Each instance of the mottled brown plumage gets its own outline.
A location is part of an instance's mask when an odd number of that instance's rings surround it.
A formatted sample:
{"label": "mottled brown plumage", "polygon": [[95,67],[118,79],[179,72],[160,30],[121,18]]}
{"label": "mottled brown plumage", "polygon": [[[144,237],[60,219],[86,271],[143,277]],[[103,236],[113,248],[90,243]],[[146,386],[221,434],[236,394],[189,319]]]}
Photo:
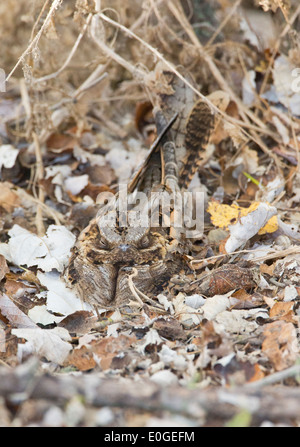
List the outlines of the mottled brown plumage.
{"label": "mottled brown plumage", "polygon": [[[96,307],[109,308],[126,303],[133,295],[129,277],[137,290],[145,294],[158,291],[160,286],[182,267],[182,262],[176,253],[171,249],[172,236],[168,228],[139,227],[130,225],[120,226],[117,219],[115,226],[109,228],[105,222],[105,213],[95,218],[79,237],[73,251],[65,277],[70,286],[74,288],[80,298]],[[171,129],[162,135],[158,146],[153,146],[144,163],[129,183],[129,192],[142,191],[150,197],[151,192],[158,191],[176,192],[188,185],[200,162],[205,158],[206,148],[214,123],[214,116],[206,102],[199,101],[195,104],[193,91],[189,88],[171,72],[163,70],[158,73],[154,104],[154,114],[159,135],[170,121],[176,119]]]}
{"label": "mottled brown plumage", "polygon": [[183,167],[179,175],[179,184],[181,188],[187,188],[200,165],[206,160],[207,154],[206,150],[209,139],[214,127],[215,121],[215,117],[207,103],[200,99],[194,106],[188,118],[186,126],[185,143],[187,153],[183,163]]}

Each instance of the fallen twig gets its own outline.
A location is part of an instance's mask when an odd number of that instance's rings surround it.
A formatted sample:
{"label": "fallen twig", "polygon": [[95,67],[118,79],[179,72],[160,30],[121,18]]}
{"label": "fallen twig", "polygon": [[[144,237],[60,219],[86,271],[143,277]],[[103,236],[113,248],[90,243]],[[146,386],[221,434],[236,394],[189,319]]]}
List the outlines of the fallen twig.
{"label": "fallen twig", "polygon": [[218,418],[225,421],[233,417],[243,409],[249,412],[255,420],[286,421],[293,420],[300,417],[300,388],[280,386],[276,387],[252,388],[248,386],[231,388],[215,387],[188,389],[177,385],[167,387],[158,385],[148,380],[142,380],[136,381],[128,379],[118,380],[100,378],[98,374],[91,374],[82,376],[37,374],[38,362],[35,358],[14,369],[0,367],[0,395],[10,402],[21,404],[30,398],[32,402],[45,399],[54,402],[56,406],[64,407],[67,402],[75,396],[82,396],[87,405],[97,407],[107,406],[148,411],[148,412],[165,411],[175,414],[184,415],[195,419],[204,418]]}

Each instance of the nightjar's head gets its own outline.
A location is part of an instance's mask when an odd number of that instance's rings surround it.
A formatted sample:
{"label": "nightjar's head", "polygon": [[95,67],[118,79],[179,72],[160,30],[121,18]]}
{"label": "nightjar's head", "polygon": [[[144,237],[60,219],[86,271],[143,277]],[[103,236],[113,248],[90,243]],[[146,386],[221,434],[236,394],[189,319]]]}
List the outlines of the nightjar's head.
{"label": "nightjar's head", "polygon": [[74,248],[65,276],[68,283],[75,288],[81,299],[97,306],[109,307],[118,305],[133,296],[128,282],[129,276],[136,272],[134,282],[142,292],[148,292],[163,282],[169,274],[165,261],[167,253],[167,240],[161,233],[154,231],[148,227],[134,225],[138,223],[131,220],[132,224],[127,226],[120,226],[119,222],[110,225],[108,220],[102,216],[94,219],[86,229],[82,231]]}
{"label": "nightjar's head", "polygon": [[135,265],[146,264],[157,261],[164,258],[166,253],[166,242],[163,236],[157,232],[153,232],[147,227],[142,227],[130,226],[124,227],[103,225],[103,221],[96,219],[81,235],[79,239],[79,243],[84,246],[87,259],[91,262],[97,264],[101,263],[106,264]]}

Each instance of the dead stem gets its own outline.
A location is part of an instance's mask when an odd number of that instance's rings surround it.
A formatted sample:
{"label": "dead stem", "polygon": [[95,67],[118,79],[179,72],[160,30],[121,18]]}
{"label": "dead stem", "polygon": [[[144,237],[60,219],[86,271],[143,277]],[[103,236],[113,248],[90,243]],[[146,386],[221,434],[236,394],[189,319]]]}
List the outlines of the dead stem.
{"label": "dead stem", "polygon": [[133,281],[133,278],[137,276],[138,272],[136,268],[131,269],[133,270],[132,274],[128,276],[128,285],[134,297],[142,307],[145,303],[142,300],[142,299],[152,304],[156,309],[160,309],[163,310],[163,306],[162,306],[157,302],[153,300],[146,295],[137,288]]}
{"label": "dead stem", "polygon": [[142,307],[144,304],[139,295],[139,294],[143,295],[136,287],[133,282],[133,278],[137,276],[137,272],[138,273],[136,268],[131,269],[133,270],[132,274],[128,276],[128,285],[134,297]]}
{"label": "dead stem", "polygon": [[51,219],[53,219],[56,225],[61,225],[65,220],[65,218],[63,214],[58,211],[54,209],[53,209],[46,204],[42,202],[37,198],[36,198],[29,194],[24,189],[18,188],[19,189],[19,193],[25,196],[26,200],[33,202],[35,205],[39,205],[43,210],[44,214]]}
{"label": "dead stem", "polygon": [[42,35],[47,28],[47,25],[48,27],[50,21],[55,13],[55,10],[59,8],[61,5],[62,1],[60,0],[53,0],[52,4],[48,13],[39,31],[31,42],[26,49],[19,58],[18,61],[8,75],[6,79],[6,81],[8,81],[15,71],[20,64],[20,63],[24,61],[25,57],[36,47]]}
{"label": "dead stem", "polygon": [[44,202],[45,196],[44,191],[39,182],[44,179],[44,170],[42,157],[40,145],[38,137],[36,133],[32,131],[32,135],[34,143],[36,159],[36,167],[35,182],[38,183],[38,201],[36,213],[36,222],[37,234],[42,237],[45,233],[45,227],[43,221],[43,208],[41,204],[45,203]]}
{"label": "dead stem", "polygon": [[220,33],[235,13],[238,7],[240,6],[241,0],[237,0],[227,15],[222,22],[218,27],[214,33],[207,43],[206,42],[205,48],[208,48],[213,43],[216,38]]}
{"label": "dead stem", "polygon": [[[99,18],[104,18],[108,19],[108,21],[113,23],[117,23],[112,20],[107,18],[104,14],[99,14],[93,16],[91,24],[91,34],[95,42],[99,47],[109,58],[114,60],[123,67],[127,70],[136,78],[140,81],[144,81],[146,73],[142,69],[135,66],[123,58],[118,54],[102,40],[102,36],[100,23]],[[122,27],[128,31],[126,27]]]}
{"label": "dead stem", "polygon": [[296,364],[282,371],[279,371],[269,375],[259,380],[245,384],[244,386],[246,390],[250,390],[259,389],[268,385],[271,385],[284,380],[291,377],[295,377],[300,376],[300,365]]}
{"label": "dead stem", "polygon": [[33,40],[35,31],[38,24],[39,23],[42,16],[44,12],[47,7],[50,0],[46,0],[37,18],[31,31],[30,42]]}
{"label": "dead stem", "polygon": [[[39,138],[35,132],[31,130],[29,126],[28,133],[28,138],[31,136],[33,143],[36,159],[36,166],[32,181],[33,187],[33,191],[35,194],[35,188],[37,183],[44,178],[44,170]],[[45,234],[45,230],[43,222],[42,204],[44,203],[44,192],[40,185],[38,187],[37,201],[38,199],[36,214],[36,224],[37,232],[39,236],[43,236]],[[31,105],[29,96],[26,84],[24,79],[20,79],[20,90],[22,99],[22,103],[24,107],[29,124],[32,117]]]}
{"label": "dead stem", "polygon": [[274,46],[273,50],[269,59],[268,67],[266,69],[264,77],[259,91],[259,95],[262,95],[264,93],[268,80],[270,74],[277,54],[280,46],[280,44],[283,38],[288,32],[297,18],[300,13],[300,5],[299,5],[296,10],[295,12],[292,16],[289,22],[287,20],[287,23],[283,30],[280,34],[274,45]]}
{"label": "dead stem", "polygon": [[47,81],[56,77],[62,72],[64,71],[69,64],[79,46],[80,42],[84,35],[87,29],[92,17],[92,14],[90,13],[87,18],[82,30],[78,36],[67,58],[62,66],[55,72],[37,79],[33,79],[33,83],[40,83],[46,81]]}
{"label": "dead stem", "polygon": [[[181,13],[177,10],[173,3],[168,2],[168,6],[178,20],[180,19],[179,23],[186,27],[185,30],[193,42],[208,65],[212,73],[222,89],[228,93],[232,99],[236,102],[239,107],[241,115],[245,123],[238,124],[236,119],[233,119],[224,112],[219,109],[205,96],[180,74],[168,60],[158,51],[149,44],[134,33],[129,29],[117,22],[111,19],[101,12],[98,17],[115,27],[122,30],[126,34],[141,43],[145,47],[154,55],[156,59],[161,61],[198,96],[209,104],[211,108],[225,120],[230,122],[236,126],[246,137],[251,139],[269,156],[275,161],[276,165],[279,165],[278,157],[267,147],[257,133],[253,130],[249,133],[241,126],[247,125],[251,125],[249,121],[248,117],[257,124],[260,133],[269,132],[266,125],[252,112],[247,108],[231,89],[211,58],[203,49],[203,48],[186,19],[183,12]],[[92,28],[92,34],[94,39],[101,49],[105,53],[130,72],[137,80],[141,82],[145,80],[146,73],[129,62],[124,59],[111,48],[102,41],[100,32],[97,33],[97,23],[94,15],[91,26]]]}
{"label": "dead stem", "polygon": [[[209,262],[207,261],[213,261],[230,255],[230,256],[242,254],[254,254],[262,250],[258,249],[256,250],[240,250],[230,253],[226,254],[221,254],[209,257],[204,259],[198,260],[190,259],[189,264],[196,270],[198,264],[202,265],[203,261]],[[287,256],[293,254],[299,253],[300,251],[299,246],[292,246],[287,249],[283,250],[275,251],[267,255],[254,258],[255,262],[264,262],[264,261],[278,258]],[[197,282],[200,280],[195,280],[192,284]]]}

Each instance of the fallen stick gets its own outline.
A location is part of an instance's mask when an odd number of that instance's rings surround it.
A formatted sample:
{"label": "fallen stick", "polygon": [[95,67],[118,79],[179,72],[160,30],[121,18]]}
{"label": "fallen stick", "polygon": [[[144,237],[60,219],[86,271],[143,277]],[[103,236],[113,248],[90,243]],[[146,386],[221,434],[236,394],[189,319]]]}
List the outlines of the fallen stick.
{"label": "fallen stick", "polygon": [[39,372],[39,363],[37,359],[32,359],[25,364],[21,365],[14,369],[0,366],[0,395],[14,404],[21,404],[27,400],[47,400],[63,407],[68,401],[76,396],[81,396],[87,406],[100,407],[104,406],[140,410],[149,412],[164,411],[189,417],[196,420],[213,419],[224,421],[228,420],[243,410],[249,411],[253,420],[260,422],[265,420],[272,421],[289,422],[300,419],[300,388],[283,386],[284,385],[252,388],[247,386],[227,388],[216,386],[203,389],[199,388],[189,389],[179,386],[161,386],[148,380],[135,381],[130,379],[108,379],[99,377],[99,373],[85,374],[79,376],[60,374],[51,375]]}

